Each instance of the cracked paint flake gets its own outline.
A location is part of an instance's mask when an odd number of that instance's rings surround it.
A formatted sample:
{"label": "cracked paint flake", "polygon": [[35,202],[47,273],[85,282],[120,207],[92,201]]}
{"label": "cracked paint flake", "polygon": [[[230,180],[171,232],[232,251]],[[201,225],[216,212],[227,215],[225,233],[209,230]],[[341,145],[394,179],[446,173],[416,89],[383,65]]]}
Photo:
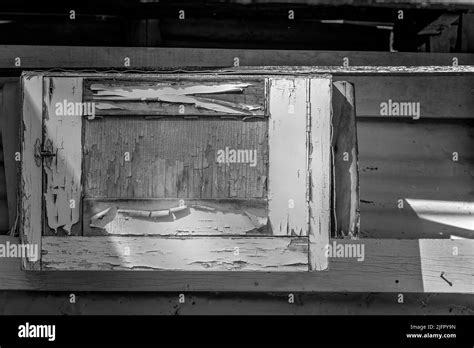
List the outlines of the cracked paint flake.
{"label": "cracked paint flake", "polygon": [[263,114],[263,106],[243,103],[236,103],[224,100],[199,96],[197,95],[210,94],[240,93],[252,84],[244,83],[236,83],[232,84],[198,85],[166,86],[168,85],[146,86],[111,87],[100,84],[92,84],[90,88],[93,93],[93,100],[107,101],[109,103],[97,103],[96,108],[100,110],[127,109],[133,110],[137,104],[119,104],[116,102],[161,102],[175,104],[191,104],[197,108],[209,110],[219,113],[241,115],[259,115]]}

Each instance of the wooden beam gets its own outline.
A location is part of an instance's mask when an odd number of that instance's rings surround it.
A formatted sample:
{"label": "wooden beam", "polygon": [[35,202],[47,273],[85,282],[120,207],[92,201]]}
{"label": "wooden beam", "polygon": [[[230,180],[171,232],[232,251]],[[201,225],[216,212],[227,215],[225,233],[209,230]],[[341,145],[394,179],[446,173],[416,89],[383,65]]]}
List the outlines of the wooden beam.
{"label": "wooden beam", "polygon": [[[345,58],[349,58],[349,66],[451,66],[453,62],[453,57],[457,57],[459,65],[474,65],[474,54],[456,53],[440,53],[436,54],[426,53],[376,52],[328,51],[282,50],[203,49],[199,48],[158,48],[112,47],[36,46],[27,46],[1,45],[0,50],[0,69],[15,69],[15,57],[21,58],[21,69],[62,68],[106,68],[129,69],[161,69],[183,67],[232,67],[236,62],[236,57],[240,66],[302,66],[306,65],[323,66],[342,66]],[[130,60],[130,66],[125,66],[127,56]]]}
{"label": "wooden beam", "polygon": [[[78,291],[223,291],[236,292],[240,291],[263,292],[295,291],[300,292],[385,292],[408,293],[474,293],[472,285],[472,273],[474,258],[474,241],[461,239],[449,240],[379,240],[367,239],[355,241],[335,240],[343,245],[355,243],[364,245],[365,257],[363,262],[353,258],[330,258],[330,270],[325,272],[270,273],[232,272],[166,272],[95,271],[91,272],[71,271],[29,272],[21,271],[19,258],[0,257],[0,290]],[[18,243],[18,239],[0,235],[0,246],[9,243]],[[452,255],[455,250],[457,255]]]}

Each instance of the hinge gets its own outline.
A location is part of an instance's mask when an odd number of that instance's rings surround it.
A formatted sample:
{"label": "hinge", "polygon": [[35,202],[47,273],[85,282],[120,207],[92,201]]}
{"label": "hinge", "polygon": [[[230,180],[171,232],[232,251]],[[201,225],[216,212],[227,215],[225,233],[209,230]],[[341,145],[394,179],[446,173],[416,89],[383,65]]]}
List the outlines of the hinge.
{"label": "hinge", "polygon": [[38,138],[35,143],[34,150],[34,156],[36,165],[39,167],[41,166],[43,158],[45,158],[47,167],[48,166],[49,168],[52,161],[52,157],[55,157],[56,155],[53,151],[53,147],[52,140],[48,139],[43,150],[41,147],[41,142],[39,138]]}

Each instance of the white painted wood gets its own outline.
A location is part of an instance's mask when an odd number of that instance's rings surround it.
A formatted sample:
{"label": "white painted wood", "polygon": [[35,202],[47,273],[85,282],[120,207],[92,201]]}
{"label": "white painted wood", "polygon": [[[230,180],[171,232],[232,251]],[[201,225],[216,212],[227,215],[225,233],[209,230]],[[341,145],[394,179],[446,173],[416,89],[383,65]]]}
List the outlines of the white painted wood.
{"label": "white painted wood", "polygon": [[[172,271],[154,272],[105,271],[41,272],[34,274],[21,271],[19,258],[0,257],[0,290],[74,291],[234,291],[263,292],[273,291],[324,292],[379,292],[402,293],[467,293],[474,294],[474,288],[472,283],[474,263],[474,241],[465,239],[437,239],[405,240],[389,239],[383,240],[367,239],[358,241],[344,240],[335,240],[342,245],[357,243],[364,245],[365,260],[359,261],[355,258],[330,258],[331,266],[327,272],[258,272],[176,272]],[[19,242],[18,238],[0,236],[0,245],[14,244]],[[452,285],[439,276],[444,272],[444,276]],[[457,251],[457,256],[453,255],[453,251]]]}
{"label": "white painted wood", "polygon": [[[42,168],[36,164],[35,153],[35,144],[41,142],[42,134],[42,108],[43,76],[23,75],[22,80],[23,91],[22,94],[23,99],[22,104],[22,120],[21,173],[21,212],[20,235],[24,244],[36,244],[41,251],[41,224],[42,218],[41,214],[42,204]],[[26,269],[39,269],[40,263],[27,257],[24,258],[22,266]]]}
{"label": "white painted wood", "polygon": [[307,235],[308,217],[308,212],[306,200],[307,147],[306,138],[306,119],[307,79],[295,77],[268,78],[269,106],[270,117],[269,124],[269,177],[268,182],[269,220],[274,235],[294,235],[303,236]]}
{"label": "white painted wood", "polygon": [[47,147],[48,141],[52,142],[52,151],[57,156],[51,161],[43,160],[43,166],[46,176],[46,183],[44,197],[46,206],[45,211],[48,226],[56,232],[60,227],[70,234],[73,225],[80,221],[82,160],[82,153],[81,128],[83,115],[75,110],[73,116],[68,108],[61,110],[58,105],[78,105],[75,103],[82,103],[82,78],[45,78],[44,83],[45,90],[44,101],[46,112],[44,123],[46,132],[43,146]]}
{"label": "white painted wood", "polygon": [[329,242],[331,209],[330,205],[331,189],[331,123],[332,109],[331,105],[332,91],[332,82],[330,78],[311,78],[309,81],[310,101],[311,105],[310,124],[310,140],[309,166],[310,176],[309,213],[310,219],[309,244],[309,261],[311,270],[324,270],[328,268],[328,260],[325,254],[325,247]]}
{"label": "white painted wood", "polygon": [[43,247],[42,270],[158,270],[187,271],[248,271],[289,272],[308,271],[307,252],[307,238],[259,237],[233,237],[229,238],[207,237],[182,238],[117,236],[103,237],[43,237]]}

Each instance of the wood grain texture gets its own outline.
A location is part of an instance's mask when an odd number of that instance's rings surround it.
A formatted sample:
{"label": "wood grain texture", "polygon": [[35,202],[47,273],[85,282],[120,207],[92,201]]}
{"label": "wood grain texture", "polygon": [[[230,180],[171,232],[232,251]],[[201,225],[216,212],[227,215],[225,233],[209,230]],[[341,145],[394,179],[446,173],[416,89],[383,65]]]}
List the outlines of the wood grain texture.
{"label": "wood grain texture", "polygon": [[[474,123],[469,120],[421,120],[409,122],[400,120],[388,120],[384,122],[366,119],[357,123],[359,145],[361,238],[431,238],[440,239],[455,236],[466,238],[474,238],[474,216],[462,208],[464,203],[474,202],[474,157],[472,149],[474,148]],[[431,211],[420,211],[419,204],[410,205],[409,200],[421,200],[427,203],[439,203],[431,206]],[[453,160],[453,152],[458,152],[458,161]],[[454,203],[460,209],[456,212],[451,209]],[[403,208],[399,208],[399,200],[402,200]],[[437,219],[427,216],[437,214]]]}
{"label": "wood grain texture", "polygon": [[269,181],[268,185],[269,219],[273,235],[308,235],[308,212],[306,200],[307,153],[306,133],[307,91],[306,78],[283,77],[281,78],[272,78],[268,79],[269,99],[269,109],[270,113],[268,142],[269,146]]}
{"label": "wood grain texture", "polygon": [[328,268],[328,259],[325,253],[325,249],[329,242],[330,234],[331,212],[331,168],[332,164],[331,157],[332,87],[332,78],[311,78],[309,81],[309,95],[310,107],[308,144],[309,142],[308,171],[309,169],[308,182],[309,191],[308,196],[309,220],[309,255],[310,269],[314,271],[320,271]]}
{"label": "wood grain texture", "polygon": [[145,237],[125,237],[111,236],[109,237],[43,237],[43,243],[42,270],[159,270],[182,271],[254,271],[277,272],[296,272],[308,270],[307,257],[307,238],[262,237],[256,238],[235,237],[223,238],[201,237],[187,238]]}
{"label": "wood grain texture", "polygon": [[18,83],[10,82],[4,84],[2,96],[3,100],[0,118],[0,129],[2,129],[2,144],[3,144],[5,183],[7,191],[8,211],[8,229],[11,229],[15,223],[18,209],[17,205],[18,187],[19,162],[15,160],[16,153],[20,151],[20,117],[20,96]]}
{"label": "wood grain texture", "polygon": [[474,55],[463,53],[417,53],[395,52],[367,52],[300,50],[252,50],[230,49],[188,48],[163,48],[117,47],[104,47],[42,46],[13,45],[0,45],[0,68],[13,68],[14,57],[22,57],[22,69],[41,68],[117,68],[122,69],[124,65],[124,57],[129,57],[132,69],[146,68],[151,69],[185,67],[232,67],[234,63],[234,58],[238,56],[240,66],[329,66],[342,65],[343,57],[350,57],[350,66],[441,66],[452,65],[452,57],[458,57],[460,65],[474,65]]}
{"label": "wood grain texture", "polygon": [[338,81],[333,83],[332,98],[332,114],[333,180],[332,184],[334,221],[332,220],[331,232],[333,237],[356,237],[359,232],[360,224],[359,201],[359,182],[358,159],[357,132],[356,126],[355,109],[354,90],[353,85],[347,82]]}
{"label": "wood grain texture", "polygon": [[[206,200],[186,199],[181,202],[186,209],[164,216],[155,218],[147,217],[138,217],[128,213],[127,210],[148,212],[153,211],[164,211],[174,208],[179,207],[180,203],[178,199],[170,199],[140,200],[136,199],[124,200],[84,199],[84,225],[83,232],[85,236],[102,235],[177,235],[181,236],[192,235],[263,235],[268,233],[267,228],[267,203],[265,199],[250,199],[246,200],[236,199],[225,200],[211,199]],[[93,219],[102,212],[107,212],[102,217]]]}
{"label": "wood grain texture", "polygon": [[[253,121],[232,120],[213,118],[191,120],[180,118],[168,118],[156,120],[149,120],[132,116],[108,117],[101,120],[85,121],[84,166],[85,177],[84,193],[86,197],[139,198],[266,198],[267,165],[268,161],[267,122],[263,120]],[[249,156],[243,156],[240,163],[218,162],[219,151],[224,151],[229,150],[245,150]],[[254,163],[249,159],[252,151]],[[125,153],[129,154],[128,162]]]}
{"label": "wood grain texture", "polygon": [[258,116],[264,116],[264,101],[263,78],[254,78],[241,80],[234,78],[223,78],[197,77],[189,79],[162,79],[155,81],[142,82],[135,80],[112,81],[108,80],[88,81],[85,86],[85,99],[96,103],[96,114],[101,115],[198,115],[200,116],[211,115]]}
{"label": "wood grain texture", "polygon": [[[96,271],[92,272],[70,271],[40,272],[24,272],[20,270],[20,261],[15,258],[0,258],[0,290],[73,291],[122,291],[126,292],[141,291],[214,291],[285,292],[289,291],[304,292],[371,292],[404,293],[474,293],[472,285],[472,271],[474,259],[474,240],[378,240],[368,239],[356,242],[365,244],[365,258],[363,262],[345,258],[330,258],[330,269],[326,272],[273,272],[269,273],[229,272],[165,272]],[[19,241],[15,238],[0,236],[0,243],[5,244],[7,240],[14,243]],[[354,243],[354,241],[337,240],[338,244]],[[453,247],[458,247],[458,256],[453,256]],[[452,286],[440,277],[442,271]],[[68,240],[75,237],[62,238]]]}
{"label": "wood grain texture", "polygon": [[[43,158],[43,168],[45,175],[45,187],[44,191],[45,209],[45,221],[54,234],[63,231],[67,234],[79,235],[81,231],[81,200],[82,190],[81,186],[82,168],[82,114],[67,115],[64,109],[64,114],[58,114],[57,104],[82,103],[82,78],[44,78],[44,106],[45,110],[44,121],[44,137],[43,148],[55,154],[54,158]],[[52,233],[45,228],[44,234],[48,235]]]}
{"label": "wood grain texture", "polygon": [[9,228],[8,213],[8,209],[7,200],[5,199],[0,199],[0,232],[5,232],[5,235]]}
{"label": "wood grain texture", "polygon": [[472,87],[474,83],[474,75],[456,76],[431,76],[427,75],[421,76],[359,76],[349,75],[342,77],[335,77],[336,80],[343,80],[354,84],[358,117],[404,118],[409,119],[414,117],[409,115],[391,116],[381,116],[381,103],[387,103],[389,99],[395,102],[401,102],[420,103],[420,118],[465,118],[472,119],[474,115],[474,91]]}
{"label": "wood grain texture", "polygon": [[[42,126],[43,76],[32,76],[22,75],[22,118],[21,139],[22,143],[21,170],[21,203],[20,234],[22,243],[26,244],[37,245],[41,250],[42,202],[42,168],[36,164],[35,151],[35,145],[42,140]],[[29,258],[25,257],[22,264],[25,269],[39,269],[40,265],[40,261],[30,262]]]}

